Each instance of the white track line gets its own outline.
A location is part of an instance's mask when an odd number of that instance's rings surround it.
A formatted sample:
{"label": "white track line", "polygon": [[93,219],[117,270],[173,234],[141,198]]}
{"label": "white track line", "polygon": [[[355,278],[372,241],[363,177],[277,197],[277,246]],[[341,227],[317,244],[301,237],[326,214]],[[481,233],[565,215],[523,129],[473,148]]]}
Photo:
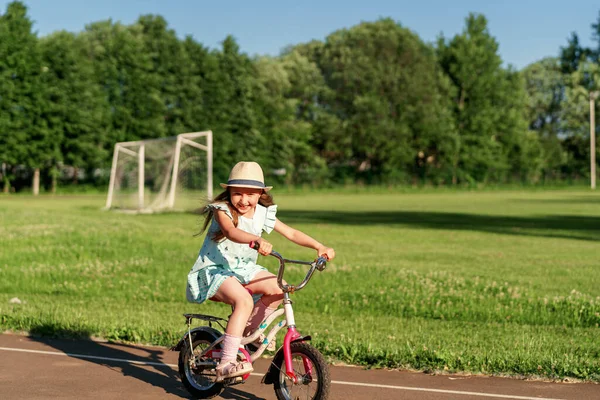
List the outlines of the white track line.
{"label": "white track line", "polygon": [[332,381],[332,383],[336,384],[368,387],[392,389],[412,391],[433,392],[437,393],[452,394],[466,395],[470,396],[487,397],[508,399],[531,400],[560,400],[560,399],[533,397],[510,395],[475,392],[449,390],[425,388],[414,387],[398,386],[374,384],[337,381]]}
{"label": "white track line", "polygon": [[[449,390],[400,386],[363,383],[339,381],[332,381],[333,384],[389,389],[399,390],[414,391],[429,392],[472,396],[522,400],[562,400],[560,399],[533,397],[510,395],[487,393]],[[108,361],[120,362],[139,365],[166,366],[173,368],[178,368],[178,365],[156,362],[131,360],[125,359],[105,357],[68,353],[36,350],[12,348],[0,347],[0,350],[40,354],[63,356],[85,359],[92,359]],[[255,373],[250,374],[254,376],[262,376],[265,374]]]}

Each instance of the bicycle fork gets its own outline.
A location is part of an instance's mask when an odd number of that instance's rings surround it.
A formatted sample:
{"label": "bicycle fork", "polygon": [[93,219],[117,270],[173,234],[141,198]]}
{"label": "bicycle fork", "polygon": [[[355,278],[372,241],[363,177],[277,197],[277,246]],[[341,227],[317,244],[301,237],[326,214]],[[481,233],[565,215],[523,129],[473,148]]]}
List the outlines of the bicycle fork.
{"label": "bicycle fork", "polygon": [[[286,374],[296,385],[298,382],[298,378],[294,371],[292,363],[291,344],[295,342],[311,340],[311,336],[302,336],[296,329],[292,303],[288,292],[284,292],[284,298],[283,302],[288,329],[284,338],[283,349],[284,359],[286,370]],[[309,360],[304,357],[302,357],[304,368],[309,378],[312,378],[312,365]]]}

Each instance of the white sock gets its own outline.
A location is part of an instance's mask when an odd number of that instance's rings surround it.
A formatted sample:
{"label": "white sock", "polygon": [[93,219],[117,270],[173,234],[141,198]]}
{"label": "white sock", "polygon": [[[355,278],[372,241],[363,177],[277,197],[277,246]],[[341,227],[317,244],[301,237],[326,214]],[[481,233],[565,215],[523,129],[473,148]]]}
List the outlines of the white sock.
{"label": "white sock", "polygon": [[227,334],[225,334],[225,338],[222,344],[222,348],[221,365],[232,361],[236,362],[238,350],[241,342],[241,337],[238,337]]}

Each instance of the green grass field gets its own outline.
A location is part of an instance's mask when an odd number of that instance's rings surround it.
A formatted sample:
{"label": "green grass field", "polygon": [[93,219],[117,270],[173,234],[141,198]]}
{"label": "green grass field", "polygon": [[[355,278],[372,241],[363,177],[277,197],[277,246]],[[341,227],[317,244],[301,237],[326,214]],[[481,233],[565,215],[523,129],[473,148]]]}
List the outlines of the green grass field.
{"label": "green grass field", "polygon": [[[600,382],[600,194],[584,190],[462,191],[346,192],[274,193],[281,220],[336,248],[337,258],[302,291],[293,296],[299,332],[313,335],[313,343],[333,360],[368,366],[557,378],[572,377]],[[198,312],[227,316],[229,307],[214,303],[196,305],[185,302],[185,278],[195,259],[203,238],[194,236],[203,221],[195,214],[128,215],[100,210],[106,200],[101,196],[30,196],[0,196],[0,330],[28,331],[32,334],[100,338],[171,346],[185,330],[183,312]],[[276,249],[289,258],[313,259],[313,251],[297,247],[275,233],[269,236]],[[290,268],[287,281],[299,281],[305,271],[299,267]],[[274,259],[261,258],[263,264],[276,273]],[[9,302],[17,296],[21,304]]]}

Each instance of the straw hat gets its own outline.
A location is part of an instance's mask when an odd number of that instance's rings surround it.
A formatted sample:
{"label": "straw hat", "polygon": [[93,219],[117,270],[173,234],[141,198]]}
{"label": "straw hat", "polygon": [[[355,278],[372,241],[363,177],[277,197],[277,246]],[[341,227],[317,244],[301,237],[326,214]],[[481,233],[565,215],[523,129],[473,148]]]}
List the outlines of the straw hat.
{"label": "straw hat", "polygon": [[221,188],[226,188],[230,186],[239,187],[264,189],[262,190],[267,191],[271,190],[273,186],[265,186],[263,172],[259,164],[255,162],[246,162],[242,161],[237,163],[232,169],[229,176],[227,184],[220,183]]}

